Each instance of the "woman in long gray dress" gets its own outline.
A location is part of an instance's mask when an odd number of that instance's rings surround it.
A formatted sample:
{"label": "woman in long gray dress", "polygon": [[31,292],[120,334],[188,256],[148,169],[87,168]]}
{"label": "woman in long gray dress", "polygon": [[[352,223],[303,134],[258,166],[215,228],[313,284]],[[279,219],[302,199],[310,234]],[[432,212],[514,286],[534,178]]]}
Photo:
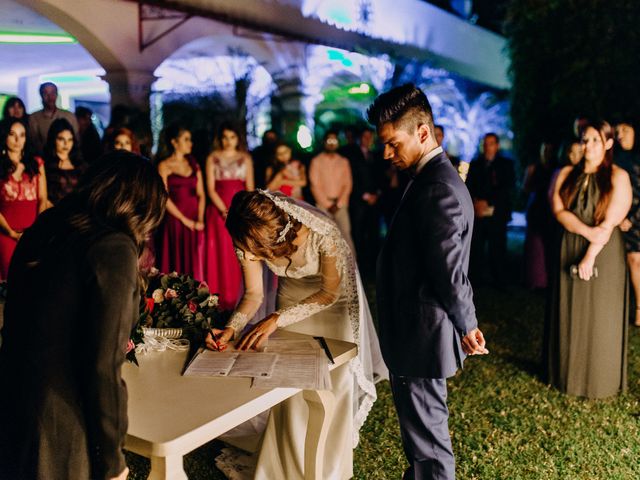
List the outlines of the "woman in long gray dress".
{"label": "woman in long gray dress", "polygon": [[558,174],[553,191],[553,213],[563,229],[559,255],[559,267],[550,299],[549,320],[548,370],[550,383],[564,393],[591,398],[601,398],[615,395],[626,388],[626,349],[628,302],[623,239],[619,227],[631,205],[632,193],[628,173],[612,163],[613,129],[606,121],[588,123],[582,134],[584,157],[577,165],[564,167]]}

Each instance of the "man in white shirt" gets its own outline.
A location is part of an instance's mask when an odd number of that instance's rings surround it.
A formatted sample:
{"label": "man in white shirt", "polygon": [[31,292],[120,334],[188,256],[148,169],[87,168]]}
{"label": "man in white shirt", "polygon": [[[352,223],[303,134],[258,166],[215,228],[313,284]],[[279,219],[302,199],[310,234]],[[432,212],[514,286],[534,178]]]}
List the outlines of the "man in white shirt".
{"label": "man in white shirt", "polygon": [[32,113],[29,117],[29,131],[32,147],[37,155],[43,155],[49,129],[54,120],[61,118],[66,119],[73,127],[76,138],[78,138],[78,124],[75,115],[71,112],[63,109],[59,109],[56,105],[58,94],[57,86],[51,82],[46,82],[41,84],[39,90],[43,105],[43,109]]}

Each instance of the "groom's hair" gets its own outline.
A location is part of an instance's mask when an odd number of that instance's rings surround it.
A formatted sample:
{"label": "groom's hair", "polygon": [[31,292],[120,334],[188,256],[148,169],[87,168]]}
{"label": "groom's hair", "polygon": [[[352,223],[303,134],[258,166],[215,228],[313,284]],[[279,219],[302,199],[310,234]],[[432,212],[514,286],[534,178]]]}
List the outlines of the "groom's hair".
{"label": "groom's hair", "polygon": [[401,128],[408,132],[412,132],[421,124],[426,124],[433,135],[434,127],[432,110],[428,100],[425,94],[413,84],[404,84],[378,96],[373,103],[367,110],[367,120],[379,130],[385,123],[392,123],[395,128]]}

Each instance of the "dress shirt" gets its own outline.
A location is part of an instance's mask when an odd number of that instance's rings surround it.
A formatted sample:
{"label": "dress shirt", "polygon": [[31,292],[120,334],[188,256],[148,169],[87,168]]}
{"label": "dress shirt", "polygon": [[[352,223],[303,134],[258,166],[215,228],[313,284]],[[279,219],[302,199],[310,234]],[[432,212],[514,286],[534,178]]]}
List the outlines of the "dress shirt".
{"label": "dress shirt", "polygon": [[351,168],[347,159],[336,153],[331,154],[323,152],[312,159],[309,171],[309,177],[311,184],[311,190],[318,206],[327,209],[331,207],[333,203],[332,199],[337,199],[337,206],[341,208],[349,205],[349,199],[353,186]]}
{"label": "dress shirt", "polygon": [[429,152],[421,158],[413,169],[412,169],[415,173],[415,175],[419,174],[420,172],[429,161],[436,156],[444,152],[442,146],[439,146]]}

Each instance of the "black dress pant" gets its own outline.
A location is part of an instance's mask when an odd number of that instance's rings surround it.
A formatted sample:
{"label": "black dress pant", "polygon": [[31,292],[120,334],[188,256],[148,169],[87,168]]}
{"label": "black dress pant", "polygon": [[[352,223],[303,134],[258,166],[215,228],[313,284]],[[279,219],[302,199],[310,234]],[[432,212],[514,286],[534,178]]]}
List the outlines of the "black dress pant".
{"label": "black dress pant", "polygon": [[410,466],[404,473],[403,480],[455,480],[455,463],[448,426],[448,408],[446,403],[447,395],[446,379],[437,379],[397,376],[390,373],[391,386],[400,425],[403,447]]}

